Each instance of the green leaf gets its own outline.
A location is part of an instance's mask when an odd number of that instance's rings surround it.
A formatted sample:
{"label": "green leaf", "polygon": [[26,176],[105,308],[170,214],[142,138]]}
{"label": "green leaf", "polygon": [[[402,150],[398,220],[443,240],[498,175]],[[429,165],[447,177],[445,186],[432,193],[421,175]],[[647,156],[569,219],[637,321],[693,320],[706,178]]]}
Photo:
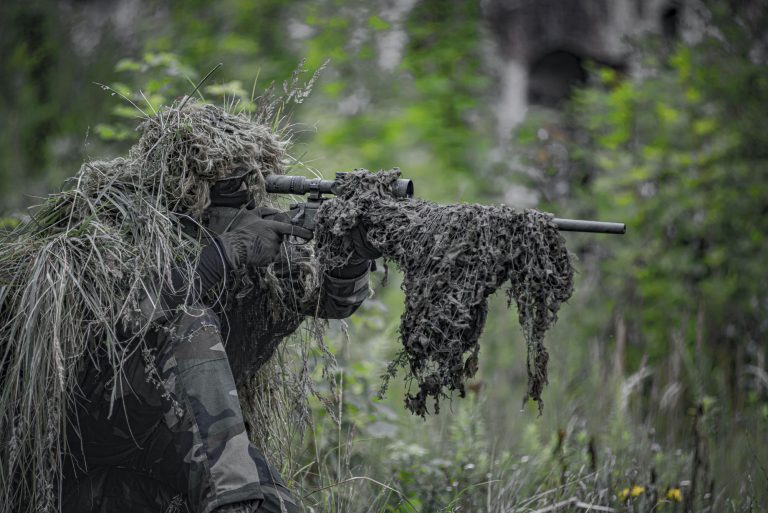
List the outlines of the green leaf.
{"label": "green leaf", "polygon": [[368,18],[368,25],[372,28],[377,31],[382,31],[390,28],[390,24],[379,17],[374,15]]}
{"label": "green leaf", "polygon": [[120,126],[105,124],[97,124],[93,129],[100,138],[106,141],[120,141],[134,139],[136,138],[136,133],[124,127]]}
{"label": "green leaf", "polygon": [[120,72],[133,72],[141,70],[142,67],[140,63],[132,59],[125,58],[118,61],[115,66],[115,71]]}

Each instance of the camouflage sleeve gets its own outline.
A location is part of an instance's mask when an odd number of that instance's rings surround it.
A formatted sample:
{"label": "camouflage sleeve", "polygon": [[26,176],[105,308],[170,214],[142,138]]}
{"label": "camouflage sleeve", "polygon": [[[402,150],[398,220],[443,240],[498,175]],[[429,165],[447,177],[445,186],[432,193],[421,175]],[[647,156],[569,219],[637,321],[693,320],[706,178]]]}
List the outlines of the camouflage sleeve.
{"label": "camouflage sleeve", "polygon": [[287,252],[283,259],[272,270],[280,278],[283,287],[293,289],[295,298],[302,298],[290,305],[290,310],[303,315],[328,319],[342,319],[351,316],[370,294],[369,279],[369,271],[375,269],[373,260],[364,260],[353,263],[322,273],[317,281],[304,279],[309,274],[313,274],[307,269],[316,269],[313,253],[306,250],[304,245],[286,245]]}
{"label": "camouflage sleeve", "polygon": [[302,313],[328,319],[341,319],[346,318],[353,314],[370,294],[369,279],[369,270],[372,262],[367,260],[359,264],[345,267],[324,273],[321,279],[320,289],[316,300],[304,305]]}
{"label": "camouflage sleeve", "polygon": [[95,365],[89,366],[81,379],[69,423],[68,442],[72,452],[68,454],[61,513],[79,513],[97,510],[102,513],[179,511],[210,513],[229,507],[240,513],[256,509],[260,512],[296,513],[300,508],[278,473],[248,437],[236,387],[217,316],[208,308],[193,306],[179,312],[164,328],[151,331],[141,344],[131,344],[124,347],[125,355],[117,381],[105,353],[98,353]]}
{"label": "camouflage sleeve", "polygon": [[248,502],[259,502],[264,509],[274,504],[278,511],[297,511],[296,503],[278,474],[267,462],[261,452],[250,443],[245,427],[235,383],[219,329],[218,320],[208,308],[183,314],[175,321],[171,344],[163,344],[158,369],[162,382],[170,386],[171,400],[164,420],[176,436],[178,454],[184,455],[181,469],[188,479],[187,498],[194,512],[209,513],[227,505]]}

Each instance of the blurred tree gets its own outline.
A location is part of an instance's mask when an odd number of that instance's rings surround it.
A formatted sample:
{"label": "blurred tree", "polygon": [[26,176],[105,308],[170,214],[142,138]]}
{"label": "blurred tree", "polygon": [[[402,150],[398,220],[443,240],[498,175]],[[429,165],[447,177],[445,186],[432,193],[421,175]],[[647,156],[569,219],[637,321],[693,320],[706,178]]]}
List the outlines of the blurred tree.
{"label": "blurred tree", "polygon": [[408,11],[384,20],[365,2],[349,2],[342,16],[328,3],[311,6],[306,20],[317,33],[307,43],[310,64],[320,62],[319,56],[330,55],[332,59],[328,74],[331,81],[324,85],[325,109],[336,109],[337,119],[318,117],[322,124],[313,147],[317,155],[327,154],[332,147],[341,150],[329,164],[336,169],[364,166],[374,170],[400,166],[406,175],[416,180],[419,196],[434,200],[456,200],[457,192],[464,200],[477,196],[481,173],[488,164],[486,153],[491,141],[491,120],[488,99],[491,94],[491,85],[483,56],[485,40],[479,6],[471,2],[437,2],[426,0],[417,3]]}
{"label": "blurred tree", "polygon": [[[578,91],[563,121],[530,120],[519,132],[520,142],[529,147],[530,160],[543,170],[544,197],[557,202],[558,213],[626,221],[629,235],[593,246],[578,245],[584,264],[599,291],[578,324],[585,334],[615,332],[628,368],[636,370],[645,355],[659,366],[654,387],[647,389],[647,399],[658,405],[667,393],[683,391],[686,400],[673,394],[667,407],[698,403],[714,396],[725,406],[739,411],[747,400],[765,403],[768,389],[760,376],[765,375],[765,340],[768,333],[768,284],[762,263],[768,229],[768,123],[762,113],[768,100],[767,45],[761,35],[768,21],[768,10],[757,3],[744,12],[727,3],[712,2],[711,21],[698,43],[672,45],[663,38],[645,41],[637,76],[622,76],[610,69],[595,70],[594,85]],[[611,324],[605,322],[608,312],[614,312]]]}
{"label": "blurred tree", "polygon": [[[36,0],[29,2],[3,2],[0,6],[0,73],[4,78],[0,86],[0,193],[7,207],[15,210],[27,202],[19,191],[29,192],[31,183],[37,183],[35,193],[45,192],[47,183],[58,182],[70,174],[82,158],[87,127],[102,115],[109,100],[107,95],[85,94],[98,90],[90,81],[108,80],[113,76],[114,53],[118,45],[110,30],[111,20],[96,13],[96,21],[85,20],[63,3],[47,0]],[[95,41],[81,39],[88,30]]]}

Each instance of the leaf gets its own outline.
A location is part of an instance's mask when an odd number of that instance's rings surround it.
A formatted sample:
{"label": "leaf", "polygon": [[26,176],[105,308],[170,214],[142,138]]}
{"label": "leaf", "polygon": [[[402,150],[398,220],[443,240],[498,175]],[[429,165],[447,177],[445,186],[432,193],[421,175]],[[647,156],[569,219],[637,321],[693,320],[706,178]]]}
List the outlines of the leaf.
{"label": "leaf", "polygon": [[133,72],[141,70],[142,67],[140,63],[132,59],[125,58],[118,61],[115,66],[115,71],[120,72]]}
{"label": "leaf", "polygon": [[374,15],[374,16],[369,17],[368,21],[368,25],[376,31],[382,31],[390,28],[390,24],[379,17]]}

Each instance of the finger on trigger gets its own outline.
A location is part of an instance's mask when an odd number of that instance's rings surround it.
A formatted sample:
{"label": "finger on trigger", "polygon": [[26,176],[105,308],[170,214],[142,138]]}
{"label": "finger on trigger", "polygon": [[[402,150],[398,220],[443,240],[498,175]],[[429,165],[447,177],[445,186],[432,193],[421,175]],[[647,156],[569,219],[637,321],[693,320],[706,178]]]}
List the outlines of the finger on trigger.
{"label": "finger on trigger", "polygon": [[284,235],[288,235],[298,237],[308,241],[312,239],[314,235],[312,231],[302,227],[288,223],[269,220],[271,221],[266,221],[275,231]]}
{"label": "finger on trigger", "polygon": [[283,213],[279,210],[271,207],[257,207],[257,213],[261,218],[268,219],[274,216],[279,213]]}

